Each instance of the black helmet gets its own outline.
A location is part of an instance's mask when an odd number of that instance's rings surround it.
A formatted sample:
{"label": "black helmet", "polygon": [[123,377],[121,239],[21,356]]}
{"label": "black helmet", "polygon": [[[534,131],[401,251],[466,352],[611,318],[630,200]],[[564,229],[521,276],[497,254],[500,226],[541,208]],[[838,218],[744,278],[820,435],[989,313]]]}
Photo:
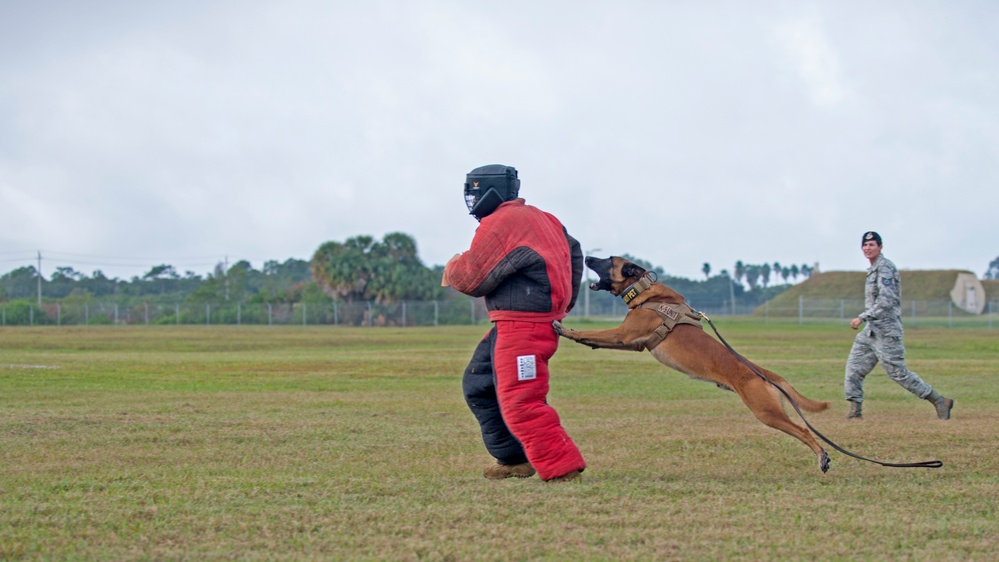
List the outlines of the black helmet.
{"label": "black helmet", "polygon": [[475,169],[467,174],[464,189],[465,201],[471,215],[480,220],[493,212],[500,204],[517,198],[520,185],[516,168],[503,165],[487,165]]}

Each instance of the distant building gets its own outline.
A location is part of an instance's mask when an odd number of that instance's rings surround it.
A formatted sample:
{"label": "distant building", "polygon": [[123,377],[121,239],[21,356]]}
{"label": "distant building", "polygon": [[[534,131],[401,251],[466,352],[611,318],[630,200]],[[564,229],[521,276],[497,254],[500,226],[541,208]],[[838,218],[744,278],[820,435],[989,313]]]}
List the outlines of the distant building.
{"label": "distant building", "polygon": [[951,299],[956,306],[970,313],[977,314],[981,314],[985,308],[987,300],[986,292],[981,282],[974,274],[967,272],[958,273],[953,289],[950,292]]}

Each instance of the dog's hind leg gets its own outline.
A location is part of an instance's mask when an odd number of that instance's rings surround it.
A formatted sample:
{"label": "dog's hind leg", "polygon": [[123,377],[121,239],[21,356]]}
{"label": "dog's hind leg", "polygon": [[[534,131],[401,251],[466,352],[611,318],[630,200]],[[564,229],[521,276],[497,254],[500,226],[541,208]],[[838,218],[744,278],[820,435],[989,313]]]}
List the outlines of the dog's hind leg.
{"label": "dog's hind leg", "polygon": [[780,395],[778,390],[774,388],[767,382],[758,378],[751,380],[735,389],[743,401],[751,410],[758,419],[766,425],[779,430],[798,439],[811,449],[817,455],[820,469],[824,472],[828,471],[830,461],[828,455],[807,428],[795,424],[787,415],[780,401]]}

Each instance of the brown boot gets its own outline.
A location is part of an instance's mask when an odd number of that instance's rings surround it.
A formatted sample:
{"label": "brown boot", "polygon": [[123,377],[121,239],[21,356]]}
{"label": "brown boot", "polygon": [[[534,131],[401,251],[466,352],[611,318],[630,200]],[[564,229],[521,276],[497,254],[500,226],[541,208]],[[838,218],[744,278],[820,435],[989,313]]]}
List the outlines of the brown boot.
{"label": "brown boot", "polygon": [[525,463],[510,465],[498,464],[486,468],[483,472],[484,477],[488,479],[504,479],[513,477],[520,478],[527,478],[533,476],[536,472],[534,468],[529,463]]}
{"label": "brown boot", "polygon": [[939,420],[949,420],[951,410],[954,404],[954,400],[943,397],[934,390],[925,398],[925,399],[934,405]]}
{"label": "brown boot", "polygon": [[849,402],[851,408],[849,412],[846,417],[846,419],[862,419],[862,402],[850,400]]}
{"label": "brown boot", "polygon": [[546,481],[548,483],[558,483],[567,482],[575,480],[579,478],[581,474],[581,470],[574,470],[564,475],[552,478]]}

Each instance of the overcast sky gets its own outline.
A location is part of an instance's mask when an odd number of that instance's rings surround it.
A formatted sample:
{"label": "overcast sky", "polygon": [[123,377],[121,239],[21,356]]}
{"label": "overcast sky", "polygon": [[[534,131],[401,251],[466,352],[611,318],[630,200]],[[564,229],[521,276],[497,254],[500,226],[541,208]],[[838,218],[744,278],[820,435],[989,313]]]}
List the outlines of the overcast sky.
{"label": "overcast sky", "polygon": [[467,248],[477,224],[467,213],[461,194],[465,173],[480,165],[498,163],[517,167],[526,201],[557,215],[588,252],[638,256],[676,275],[697,279],[706,261],[715,273],[742,262],[819,265],[820,271],[865,269],[859,239],[868,228],[883,234],[885,255],[903,269],[968,269],[981,276],[999,253],[999,2],[989,1],[506,1],[95,1],[0,0],[0,273],[36,263],[39,250],[46,278],[58,265],[129,279],[163,263],[204,275],[219,261],[308,259],[323,242],[400,231],[414,236],[423,264],[435,266]]}

